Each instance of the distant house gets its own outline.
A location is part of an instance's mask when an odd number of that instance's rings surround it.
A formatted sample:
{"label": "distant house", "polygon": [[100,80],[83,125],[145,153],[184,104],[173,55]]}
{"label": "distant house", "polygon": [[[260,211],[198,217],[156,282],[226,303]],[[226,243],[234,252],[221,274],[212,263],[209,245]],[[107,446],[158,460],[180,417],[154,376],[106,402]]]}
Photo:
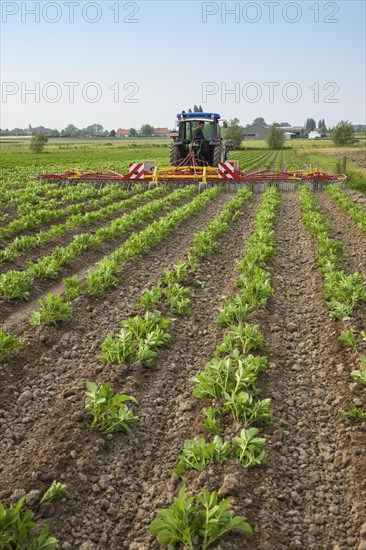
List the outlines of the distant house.
{"label": "distant house", "polygon": [[285,133],[291,133],[292,135],[290,139],[302,137],[304,136],[304,127],[291,127],[287,126],[289,127],[281,127],[281,128]]}
{"label": "distant house", "polygon": [[264,125],[256,124],[254,124],[244,129],[244,140],[262,140],[266,139],[268,135],[269,127]]}
{"label": "distant house", "polygon": [[119,128],[116,132],[116,137],[121,138],[125,138],[129,137],[129,134],[130,130],[128,129],[123,129]]}
{"label": "distant house", "polygon": [[168,128],[154,128],[154,131],[153,136],[156,137],[168,137],[170,136],[170,132]]}

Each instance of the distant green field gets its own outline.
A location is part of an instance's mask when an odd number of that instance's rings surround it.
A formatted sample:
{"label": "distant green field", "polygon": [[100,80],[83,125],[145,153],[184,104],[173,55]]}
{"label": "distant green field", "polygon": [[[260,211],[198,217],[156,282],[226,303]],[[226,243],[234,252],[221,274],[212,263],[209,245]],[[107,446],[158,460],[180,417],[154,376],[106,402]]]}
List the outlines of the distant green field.
{"label": "distant green field", "polygon": [[[85,139],[81,140],[60,138],[50,139],[44,152],[40,154],[31,153],[29,149],[29,137],[0,137],[1,161],[0,167],[3,175],[13,170],[22,169],[25,176],[34,175],[38,173],[50,171],[60,172],[77,166],[82,170],[96,170],[110,168],[122,173],[127,171],[130,162],[142,162],[146,160],[155,160],[160,166],[168,164],[170,139],[161,139],[157,138],[147,139]],[[349,183],[356,188],[366,191],[366,170],[361,161],[366,142],[362,139],[352,147],[336,148],[331,140],[315,140],[299,139],[285,142],[285,149],[300,157],[306,165],[311,165],[332,173],[341,172],[342,156],[347,155],[347,173],[349,177]],[[232,152],[228,158],[244,161],[243,154],[258,149],[267,149],[265,140],[259,141],[242,141],[242,151]]]}

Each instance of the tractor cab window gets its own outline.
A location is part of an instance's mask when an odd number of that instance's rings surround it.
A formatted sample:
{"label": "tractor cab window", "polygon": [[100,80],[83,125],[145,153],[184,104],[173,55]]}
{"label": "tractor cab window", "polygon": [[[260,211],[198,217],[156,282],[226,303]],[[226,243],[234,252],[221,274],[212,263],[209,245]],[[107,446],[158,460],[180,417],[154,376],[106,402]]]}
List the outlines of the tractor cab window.
{"label": "tractor cab window", "polygon": [[215,138],[215,131],[214,122],[207,122],[205,124],[203,132],[204,132],[205,139],[209,140]]}

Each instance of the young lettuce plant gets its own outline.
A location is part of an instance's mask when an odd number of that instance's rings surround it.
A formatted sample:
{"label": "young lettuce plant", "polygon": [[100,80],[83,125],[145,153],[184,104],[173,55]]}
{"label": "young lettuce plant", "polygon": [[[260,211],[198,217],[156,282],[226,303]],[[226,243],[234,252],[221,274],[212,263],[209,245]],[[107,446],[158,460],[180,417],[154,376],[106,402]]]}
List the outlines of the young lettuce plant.
{"label": "young lettuce plant", "polygon": [[159,544],[163,545],[167,544],[169,549],[174,549],[177,545],[182,544],[189,550],[194,550],[198,544],[200,549],[205,550],[224,534],[233,530],[239,530],[245,533],[252,533],[252,529],[243,516],[233,516],[229,509],[229,502],[227,498],[219,501],[217,493],[204,490],[196,496],[187,497],[184,486],[179,492],[179,496],[174,499],[174,503],[170,508],[158,510],[159,519],[153,521],[150,527],[151,533],[157,533],[157,539]]}
{"label": "young lettuce plant", "polygon": [[33,281],[30,275],[26,272],[11,270],[0,275],[0,294],[8,298],[13,299],[18,298],[24,300],[29,300],[29,288]]}
{"label": "young lettuce plant", "polygon": [[12,335],[5,334],[0,328],[0,362],[5,360],[8,356],[12,350],[21,348],[22,344],[17,338]]}
{"label": "young lettuce plant", "polygon": [[50,292],[45,299],[39,299],[40,308],[39,308],[33,312],[29,319],[29,323],[32,325],[39,325],[43,322],[47,324],[55,324],[60,321],[70,320],[71,316],[70,304],[64,303],[60,295],[54,295]]}
{"label": "young lettuce plant", "polygon": [[48,489],[44,494],[41,500],[41,503],[46,502],[51,502],[55,500],[59,499],[63,497],[67,491],[68,488],[66,484],[63,484],[54,480],[51,485]]}
{"label": "young lettuce plant", "polygon": [[63,283],[65,288],[64,297],[65,295],[66,300],[72,300],[74,299],[81,294],[82,291],[81,286],[81,281],[76,274],[72,276],[63,279]]}
{"label": "young lettuce plant", "polygon": [[203,427],[208,431],[214,434],[217,434],[219,430],[220,424],[220,422],[216,415],[217,415],[218,410],[213,407],[202,408],[202,412],[205,417],[206,417],[202,424]]}
{"label": "young lettuce plant", "polygon": [[350,328],[351,329],[342,331],[338,339],[347,346],[349,347],[355,351],[357,350],[357,344],[353,330]]}
{"label": "young lettuce plant", "polygon": [[161,298],[161,287],[159,283],[150,289],[145,290],[134,307],[137,309],[141,309],[147,311],[151,311],[155,305]]}
{"label": "young lettuce plant", "polygon": [[223,343],[216,348],[216,355],[231,355],[235,349],[239,349],[241,353],[245,354],[249,352],[250,350],[261,349],[263,344],[263,336],[259,331],[258,325],[253,326],[247,323],[243,326],[240,322],[239,326],[234,326],[225,334]]}
{"label": "young lettuce plant", "polygon": [[0,548],[5,549],[34,550],[38,549],[47,550],[54,550],[59,542],[56,538],[48,536],[49,526],[44,527],[38,536],[32,533],[37,526],[33,520],[34,514],[30,509],[23,511],[22,510],[24,504],[25,496],[17,502],[14,508],[12,507],[6,509],[0,501]]}
{"label": "young lettuce plant", "polygon": [[197,442],[192,440],[186,439],[184,443],[184,448],[182,453],[179,457],[179,461],[177,467],[172,470],[172,473],[176,473],[180,476],[188,469],[194,469],[200,471],[206,468],[206,467],[210,462],[215,461],[221,464],[227,459],[230,448],[230,443],[224,443],[219,436],[215,436],[211,443],[206,442],[204,437],[201,437]]}
{"label": "young lettuce plant", "polygon": [[365,385],[366,385],[366,355],[362,355],[360,359],[361,366],[359,370],[354,370],[351,372],[351,376],[354,380],[360,384]]}
{"label": "young lettuce plant", "polygon": [[136,399],[131,396],[120,394],[115,394],[109,382],[99,387],[91,381],[87,381],[86,386],[87,386],[85,410],[91,412],[93,416],[91,427],[98,427],[102,433],[106,434],[121,431],[125,431],[129,433],[133,424],[137,421],[137,417],[132,413],[124,403],[130,401],[136,404]]}
{"label": "young lettuce plant", "polygon": [[365,412],[360,409],[354,405],[355,404],[351,402],[349,405],[349,410],[344,413],[343,412],[342,418],[345,419],[351,420],[356,423],[362,423],[366,422],[366,410]]}
{"label": "young lettuce plant", "polygon": [[240,436],[235,439],[235,446],[236,456],[241,464],[246,468],[253,467],[260,464],[264,461],[265,452],[263,448],[266,442],[265,438],[256,437],[260,431],[256,428],[251,428],[247,429],[241,429]]}

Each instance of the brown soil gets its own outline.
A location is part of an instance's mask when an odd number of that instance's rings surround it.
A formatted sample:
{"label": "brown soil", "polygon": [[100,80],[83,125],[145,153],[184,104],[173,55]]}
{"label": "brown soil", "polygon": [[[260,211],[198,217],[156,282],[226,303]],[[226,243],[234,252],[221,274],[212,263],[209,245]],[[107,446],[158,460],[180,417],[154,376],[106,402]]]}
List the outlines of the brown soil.
{"label": "brown soil", "polygon": [[[75,303],[72,321],[54,328],[33,329],[18,319],[17,330],[9,317],[8,324],[24,341],[24,347],[1,366],[0,454],[1,498],[7,501],[24,493],[35,500],[34,509],[41,524],[49,523],[63,550],[80,549],[146,550],[158,548],[155,536],[149,535],[149,525],[159,507],[170,505],[178,490],[176,476],[170,477],[169,470],[175,466],[185,438],[201,434],[201,403],[193,397],[191,379],[211,357],[223,334],[215,323],[221,295],[234,292],[235,262],[242,257],[261,197],[257,196],[244,207],[244,217],[233,223],[223,236],[219,252],[204,261],[198,273],[189,280],[194,314],[174,320],[170,332],[172,337],[150,367],[105,366],[98,361],[99,345],[108,333],[117,333],[119,321],[134,312],[133,305],[146,287],[155,283],[161,275],[163,267],[182,257],[192,235],[216,215],[231,196],[223,193],[204,210],[182,224],[158,246],[126,265],[120,276],[122,287],[98,299],[79,298]],[[362,515],[362,503],[365,496],[363,444],[365,429],[340,420],[341,413],[353,397],[362,398],[349,382],[354,360],[338,344],[336,326],[330,321],[324,299],[323,282],[316,268],[314,245],[301,221],[296,194],[283,192],[276,227],[278,250],[272,269],[275,292],[268,307],[253,316],[252,321],[259,323],[265,337],[269,368],[258,380],[264,397],[272,397],[273,423],[260,429],[267,438],[266,464],[248,471],[232,460],[198,474],[188,473],[191,488],[205,487],[230,497],[232,510],[246,516],[254,529],[253,536],[228,535],[212,548],[227,550],[279,550],[293,548],[332,550],[360,549],[366,529]],[[102,383],[110,380],[115,391],[132,395],[138,399],[138,406],[131,406],[139,418],[130,435],[118,434],[105,437],[90,429],[83,408],[86,379]],[[66,482],[69,488],[66,498],[52,504],[37,506],[39,499],[31,490],[44,492],[53,479]],[[241,427],[224,425],[224,439],[234,438]],[[285,437],[279,423],[282,419],[290,433]]]}

